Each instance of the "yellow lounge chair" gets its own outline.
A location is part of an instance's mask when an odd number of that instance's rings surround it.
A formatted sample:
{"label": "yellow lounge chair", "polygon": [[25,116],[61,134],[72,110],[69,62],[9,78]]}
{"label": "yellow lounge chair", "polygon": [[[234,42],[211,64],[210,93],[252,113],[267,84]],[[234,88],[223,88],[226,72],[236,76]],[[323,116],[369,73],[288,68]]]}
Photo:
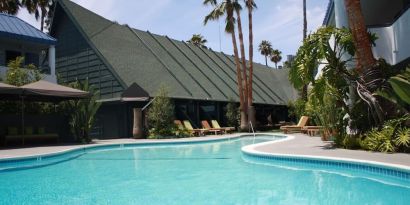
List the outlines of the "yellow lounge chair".
{"label": "yellow lounge chair", "polygon": [[209,121],[204,120],[202,121],[201,122],[202,126],[204,129],[208,129],[210,132],[214,132],[216,136],[218,133],[218,132],[222,134],[224,131],[225,133],[225,129],[219,128],[212,128],[208,122]]}
{"label": "yellow lounge chair", "polygon": [[281,126],[280,129],[286,134],[290,132],[301,132],[303,127],[306,126],[309,118],[306,116],[302,116],[299,121],[297,125]]}
{"label": "yellow lounge chair", "polygon": [[186,129],[190,132],[194,134],[198,134],[198,136],[203,135],[205,135],[206,132],[209,132],[209,130],[205,129],[194,129],[190,122],[188,120],[184,120],[183,123]]}
{"label": "yellow lounge chair", "polygon": [[224,129],[226,133],[227,132],[230,132],[235,130],[235,127],[221,127],[218,122],[217,120],[213,120],[211,121],[213,128]]}

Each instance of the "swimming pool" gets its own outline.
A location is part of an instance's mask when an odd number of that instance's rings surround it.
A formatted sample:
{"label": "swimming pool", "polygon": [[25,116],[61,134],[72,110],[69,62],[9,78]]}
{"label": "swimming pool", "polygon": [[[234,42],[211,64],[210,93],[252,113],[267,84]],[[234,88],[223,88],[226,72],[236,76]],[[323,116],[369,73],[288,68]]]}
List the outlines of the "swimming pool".
{"label": "swimming pool", "polygon": [[[316,166],[284,160],[276,160],[245,155],[241,152],[241,147],[254,143],[252,136],[234,139],[204,143],[163,145],[114,146],[101,149],[95,148],[72,153],[66,161],[27,169],[11,169],[0,171],[0,204],[179,204],[296,204],[407,204],[410,200],[410,181],[369,174],[362,174],[357,170],[350,171],[338,168]],[[258,136],[255,143],[282,138],[273,136]]]}

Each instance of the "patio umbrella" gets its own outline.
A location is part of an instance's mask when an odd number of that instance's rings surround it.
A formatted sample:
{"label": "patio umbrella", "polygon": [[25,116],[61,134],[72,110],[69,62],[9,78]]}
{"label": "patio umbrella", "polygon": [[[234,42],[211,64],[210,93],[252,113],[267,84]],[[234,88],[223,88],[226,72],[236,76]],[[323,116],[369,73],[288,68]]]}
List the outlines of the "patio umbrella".
{"label": "patio umbrella", "polygon": [[89,93],[84,91],[60,85],[41,80],[39,81],[22,86],[18,87],[2,83],[0,83],[0,99],[15,100],[21,100],[22,106],[22,130],[23,136],[25,127],[24,120],[24,102],[27,101],[52,102],[58,102],[66,100],[78,99],[85,98],[89,97]]}
{"label": "patio umbrella", "polygon": [[20,87],[22,90],[22,96],[27,100],[36,101],[57,102],[66,100],[75,99],[85,98],[89,97],[89,93],[84,91],[60,85],[46,81],[40,80],[41,81],[34,82]]}
{"label": "patio umbrella", "polygon": [[18,87],[11,85],[3,83],[0,82],[0,99],[5,99],[12,96],[19,95],[22,93],[22,90]]}

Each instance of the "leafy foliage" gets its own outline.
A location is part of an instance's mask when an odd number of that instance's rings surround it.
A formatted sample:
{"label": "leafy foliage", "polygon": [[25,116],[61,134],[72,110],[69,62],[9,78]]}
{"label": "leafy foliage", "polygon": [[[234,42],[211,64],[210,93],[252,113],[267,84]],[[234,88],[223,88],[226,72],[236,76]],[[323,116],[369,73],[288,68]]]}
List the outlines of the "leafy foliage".
{"label": "leafy foliage", "polygon": [[410,152],[410,128],[406,124],[410,119],[410,115],[406,115],[400,118],[387,121],[382,128],[378,129],[379,128],[374,128],[370,131],[364,134],[364,138],[361,144],[362,148],[373,151],[390,152]]}
{"label": "leafy foliage", "polygon": [[205,44],[207,43],[207,40],[200,34],[193,34],[193,35],[187,42],[199,47],[203,48],[207,48]]}
{"label": "leafy foliage", "polygon": [[168,92],[165,86],[161,86],[154,101],[149,109],[147,114],[148,122],[150,128],[149,133],[150,131],[150,138],[166,138],[171,136],[174,134],[175,126],[173,122],[174,120],[174,106],[171,100],[168,96]]}
{"label": "leafy foliage", "polygon": [[83,82],[78,81],[72,83],[68,85],[74,88],[89,92],[90,94],[90,98],[77,100],[71,100],[66,102],[64,106],[70,115],[69,118],[69,123],[71,131],[75,138],[77,140],[83,143],[90,143],[91,141],[90,132],[93,125],[95,121],[95,116],[101,104],[100,102],[96,102],[99,96],[99,93],[94,87],[89,85],[88,79]]}
{"label": "leafy foliage", "polygon": [[24,61],[24,57],[17,57],[16,59],[9,62],[5,80],[6,83],[11,85],[20,86],[33,82],[37,81],[41,79],[41,75],[38,69],[32,64],[30,64],[26,66],[23,65]]}
{"label": "leafy foliage", "polygon": [[269,55],[270,56],[270,60],[274,63],[276,68],[279,68],[277,67],[278,61],[279,63],[282,59],[282,55],[281,57],[282,52],[277,49],[273,49]]}

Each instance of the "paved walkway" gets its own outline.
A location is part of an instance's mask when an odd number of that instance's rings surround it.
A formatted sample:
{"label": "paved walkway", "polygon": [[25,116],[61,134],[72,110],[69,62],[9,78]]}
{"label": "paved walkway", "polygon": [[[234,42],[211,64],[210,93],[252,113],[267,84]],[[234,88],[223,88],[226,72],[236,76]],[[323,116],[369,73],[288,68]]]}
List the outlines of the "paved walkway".
{"label": "paved walkway", "polygon": [[[333,157],[344,158],[348,158],[360,160],[366,160],[399,165],[410,166],[410,154],[397,153],[393,154],[377,153],[358,150],[349,150],[334,148],[333,149],[330,143],[322,142],[319,137],[312,137],[302,134],[292,134],[295,138],[291,140],[259,146],[255,148],[258,151],[271,153],[304,155]],[[234,133],[233,135],[197,137],[192,138],[178,139],[151,140],[149,139],[124,139],[102,140],[96,140],[93,144],[87,145],[67,145],[47,146],[24,148],[18,148],[4,149],[0,150],[0,159],[38,155],[53,153],[68,150],[75,148],[106,144],[144,143],[149,142],[165,142],[171,141],[175,142],[192,141],[199,141],[203,140],[227,138],[236,136]]]}
{"label": "paved walkway", "polygon": [[310,137],[304,134],[292,134],[295,138],[291,140],[265,145],[255,147],[255,150],[263,152],[283,154],[306,155],[322,157],[321,156],[329,157],[346,158],[379,162],[393,164],[408,166],[410,167],[410,154],[398,153],[389,154],[385,153],[374,152],[359,150],[350,150],[338,148],[334,148],[330,142],[324,142],[318,137]]}
{"label": "paved walkway", "polygon": [[217,136],[213,135],[209,135],[205,137],[177,138],[179,139],[133,139],[127,138],[119,139],[99,140],[95,140],[90,144],[85,145],[81,144],[51,145],[33,147],[11,148],[0,148],[0,159],[22,157],[37,155],[43,155],[48,154],[70,150],[75,148],[79,148],[93,146],[97,145],[114,144],[123,144],[140,143],[163,142],[176,142],[199,141],[206,141],[212,139],[220,139],[233,137],[238,135],[236,134],[229,134],[223,136],[219,135]]}

